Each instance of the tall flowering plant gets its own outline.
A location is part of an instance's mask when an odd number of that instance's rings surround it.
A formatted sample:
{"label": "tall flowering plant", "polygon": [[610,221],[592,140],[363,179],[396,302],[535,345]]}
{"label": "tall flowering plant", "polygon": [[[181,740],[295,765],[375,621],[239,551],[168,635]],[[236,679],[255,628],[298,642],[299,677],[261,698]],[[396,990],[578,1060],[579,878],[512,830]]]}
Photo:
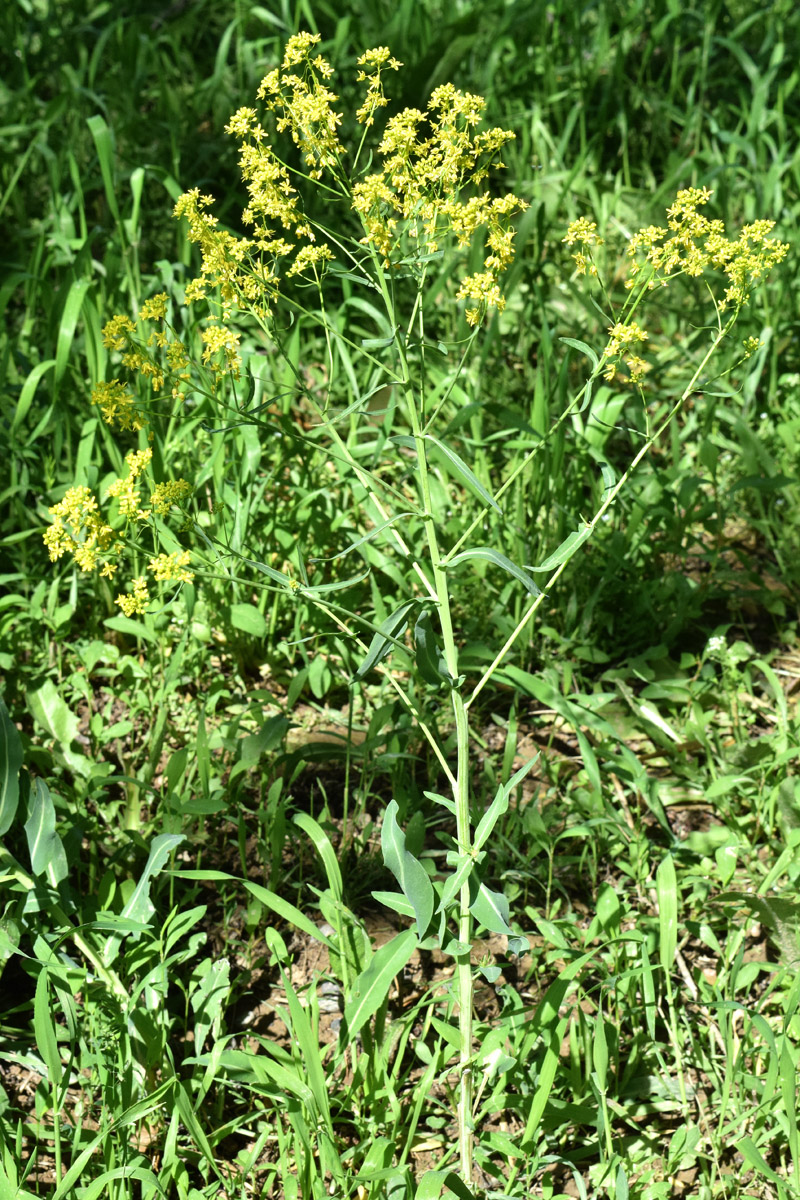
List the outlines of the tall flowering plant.
{"label": "tall flowering plant", "polygon": [[[286,357],[296,394],[315,413],[314,446],[325,438],[336,474],[349,477],[362,506],[363,535],[349,550],[377,542],[395,554],[407,596],[380,625],[333,603],[325,586],[310,586],[301,562],[295,575],[264,562],[264,547],[252,547],[262,586],[304,596],[344,630],[365,637],[359,677],[380,669],[417,718],[445,777],[449,794],[433,796],[455,825],[446,876],[434,879],[408,848],[392,800],[383,819],[382,851],[400,889],[381,898],[413,923],[374,956],[385,970],[400,971],[418,945],[437,945],[454,960],[459,1039],[457,1126],[461,1185],[470,1187],[474,1170],[474,1076],[496,1068],[497,1049],[474,1045],[472,939],[477,926],[507,937],[511,953],[526,945],[513,929],[507,900],[483,882],[486,846],[524,771],[500,788],[487,810],[472,821],[470,709],[572,557],[591,536],[636,466],[691,394],[756,283],[787,252],[765,220],[746,227],[736,239],[702,213],[711,194],[693,187],[679,193],[663,227],[648,227],[629,239],[626,299],[619,305],[605,296],[615,318],[601,353],[574,342],[590,359],[587,382],[557,421],[589,402],[594,381],[602,377],[644,391],[649,336],[642,322],[648,296],[683,275],[706,280],[712,313],[707,351],[681,395],[655,428],[648,427],[630,466],[617,477],[609,468],[602,504],[541,564],[516,563],[477,536],[489,511],[502,517],[502,497],[542,447],[538,441],[510,476],[489,490],[442,435],[440,418],[486,320],[504,308],[503,275],[514,259],[514,219],[527,207],[523,198],[488,187],[512,132],[481,128],[485,101],[448,84],[434,90],[425,110],[407,109],[390,116],[375,137],[387,81],[401,66],[384,46],[367,51],[357,62],[363,98],[348,127],[356,135],[345,145],[330,64],[317,51],[318,36],[302,33],[289,39],[281,65],[266,76],[257,93],[264,108],[240,107],[226,128],[239,144],[239,165],[248,197],[239,234],[219,226],[212,197],[190,190],[174,208],[200,252],[200,274],[186,287],[185,304],[203,310],[200,353],[192,356],[176,332],[166,294],[144,304],[136,320],[116,315],[105,328],[105,345],[119,354],[128,379],[99,383],[92,397],[108,424],[138,437],[141,447],[127,456],[128,475],[108,486],[101,509],[88,487],[73,488],[51,511],[53,522],[44,536],[53,559],[71,553],[82,570],[117,576],[127,547],[152,539],[147,572],[134,577],[117,601],[127,616],[148,611],[162,588],[173,587],[213,564],[214,545],[197,522],[191,480],[156,481],[146,437],[154,412],[174,411],[198,393],[224,414],[245,418],[256,356],[245,357],[244,342],[284,352],[285,332],[292,320],[310,322],[322,331],[331,359],[338,342],[364,358],[379,386],[397,389],[410,433],[387,442],[385,450],[407,469],[413,459],[413,497],[394,486],[391,470],[370,468],[341,431],[343,412]],[[528,596],[522,617],[479,679],[467,679],[459,662],[460,640],[451,594],[453,574],[482,560],[507,573]],[[425,287],[443,260],[453,265],[451,298],[463,314],[459,361],[444,389],[431,387],[427,358]],[[329,300],[345,280],[382,309],[387,336],[354,342],[330,315]],[[442,525],[433,495],[434,471],[454,493],[468,487],[481,510],[456,536]],[[454,761],[424,719],[407,676],[445,696],[455,734]],[[579,275],[597,275],[597,225],[581,219],[565,234]],[[344,1022],[352,1036],[371,1014],[364,977],[358,977]],[[365,420],[372,388],[351,396],[345,415]],[[477,270],[462,266],[467,251],[481,260]],[[176,533],[168,522],[177,512],[182,520]],[[178,539],[199,535],[191,550]],[[412,546],[407,529],[423,529]]]}

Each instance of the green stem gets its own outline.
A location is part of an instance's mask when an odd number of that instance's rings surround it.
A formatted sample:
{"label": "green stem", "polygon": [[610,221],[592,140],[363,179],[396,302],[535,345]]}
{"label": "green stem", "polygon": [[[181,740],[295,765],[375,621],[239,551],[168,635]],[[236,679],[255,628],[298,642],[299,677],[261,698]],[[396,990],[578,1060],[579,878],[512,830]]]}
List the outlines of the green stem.
{"label": "green stem", "polygon": [[[428,554],[443,644],[445,662],[452,681],[452,696],[457,738],[457,771],[453,791],[455,804],[458,848],[459,855],[470,855],[472,845],[469,800],[469,726],[466,706],[458,687],[458,651],[455,638],[446,575],[439,546],[431,496],[425,441],[404,342],[396,338],[402,384],[410,424],[416,447],[420,494],[424,516]],[[459,1030],[459,1097],[457,1115],[460,1168],[463,1182],[469,1187],[473,1179],[473,1091],[471,1065],[473,1034],[471,945],[472,923],[469,882],[468,878],[460,889],[457,920],[459,941],[467,948],[456,959]],[[379,284],[392,328],[396,328],[393,300],[383,271],[376,262]]]}

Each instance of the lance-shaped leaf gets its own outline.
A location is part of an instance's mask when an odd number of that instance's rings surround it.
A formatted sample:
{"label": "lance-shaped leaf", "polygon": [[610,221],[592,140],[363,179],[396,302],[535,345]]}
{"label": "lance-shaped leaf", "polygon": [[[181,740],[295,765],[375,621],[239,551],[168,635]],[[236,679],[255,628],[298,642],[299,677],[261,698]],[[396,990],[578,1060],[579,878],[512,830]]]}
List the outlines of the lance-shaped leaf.
{"label": "lance-shaped leaf", "polygon": [[598,356],[594,350],[585,342],[575,339],[567,337],[560,337],[560,341],[583,354],[589,358],[595,371],[597,371],[599,364]]}
{"label": "lance-shaped leaf", "polygon": [[479,923],[492,932],[514,936],[509,923],[509,906],[508,901],[502,893],[494,892],[487,888],[485,884],[480,884],[475,899],[470,907],[470,911]]}
{"label": "lance-shaped leaf", "polygon": [[7,832],[15,817],[19,800],[19,774],[23,760],[22,744],[17,730],[2,699],[0,697],[0,837]]}
{"label": "lance-shaped leaf", "polygon": [[441,649],[432,627],[430,612],[426,607],[420,614],[415,624],[414,633],[414,638],[416,650],[416,661],[420,674],[426,683],[437,685],[451,680]]}
{"label": "lance-shaped leaf", "polygon": [[504,555],[492,548],[486,547],[480,547],[464,551],[442,564],[448,568],[470,559],[481,559],[486,560],[500,567],[519,581],[532,596],[541,595],[541,590],[527,573],[515,564]]}
{"label": "lance-shaped leaf", "polygon": [[482,502],[502,516],[502,510],[495,500],[480,482],[466,463],[447,445],[432,435],[425,435],[425,440],[431,443],[445,460],[445,469],[454,477],[483,501]]}
{"label": "lance-shaped leaf", "polygon": [[592,529],[589,525],[580,530],[570,533],[553,554],[548,557],[545,561],[537,566],[529,566],[529,570],[537,572],[549,572],[569,559],[586,540],[591,536]]}
{"label": "lance-shaped leaf", "polygon": [[482,817],[477,827],[473,841],[473,856],[477,856],[493,830],[497,821],[508,809],[510,795],[523,780],[538,760],[539,755],[536,754],[516,772],[505,784],[501,785],[494,799]]}
{"label": "lance-shaped leaf", "polygon": [[397,644],[399,634],[405,627],[409,613],[418,602],[413,600],[404,603],[388,616],[381,625],[371,641],[366,657],[357,670],[356,677],[362,678],[390,653],[393,645]]}
{"label": "lance-shaped leaf", "polygon": [[385,864],[395,877],[403,893],[414,909],[419,937],[423,938],[433,914],[434,892],[430,878],[419,860],[406,850],[405,837],[396,820],[398,805],[393,799],[387,807],[382,827],[381,842]]}
{"label": "lance-shaped leaf", "polygon": [[56,831],[55,809],[47,786],[42,779],[36,778],[31,781],[30,798],[28,804],[28,818],[25,824],[25,830],[31,863],[32,873],[37,876],[44,875],[51,886],[55,887],[66,877],[68,870],[66,855],[63,845]]}
{"label": "lance-shaped leaf", "polygon": [[486,842],[499,818],[507,811],[509,804],[509,788],[501,787],[489,807],[483,815],[476,830],[473,845],[473,854],[477,853]]}
{"label": "lance-shaped leaf", "polygon": [[369,542],[399,521],[415,515],[414,511],[410,510],[400,513],[372,529],[365,535],[349,545],[345,549],[327,557],[314,556],[309,559],[310,562],[328,562],[341,559],[364,544]]}
{"label": "lance-shaped leaf", "polygon": [[376,951],[368,967],[355,981],[352,996],[346,1005],[344,1016],[350,1038],[354,1036],[363,1025],[378,1009],[387,997],[393,980],[404,968],[417,946],[418,940],[414,929],[407,929],[398,934]]}
{"label": "lance-shaped leaf", "polygon": [[183,835],[175,834],[160,834],[153,840],[145,867],[135,888],[121,915],[137,921],[148,922],[154,913],[155,909],[150,898],[150,880],[162,871],[171,854],[184,840]]}

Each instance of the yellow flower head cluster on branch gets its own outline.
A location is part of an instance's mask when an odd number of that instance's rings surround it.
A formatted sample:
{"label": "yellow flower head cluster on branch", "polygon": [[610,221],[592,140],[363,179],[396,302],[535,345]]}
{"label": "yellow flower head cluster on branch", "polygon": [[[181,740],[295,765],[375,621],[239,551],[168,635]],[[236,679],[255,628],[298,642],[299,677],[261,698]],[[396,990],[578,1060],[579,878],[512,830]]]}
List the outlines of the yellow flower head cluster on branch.
{"label": "yellow flower head cluster on branch", "polygon": [[[249,197],[242,218],[252,235],[243,239],[221,229],[209,210],[212,200],[195,189],[180,197],[174,213],[188,220],[188,237],[201,248],[201,274],[186,290],[188,303],[208,297],[210,289],[220,289],[223,325],[237,304],[267,321],[279,297],[282,276],[311,275],[319,282],[319,272],[336,254],[331,245],[317,244],[324,234],[307,219],[296,180],[318,181],[336,197],[346,196],[362,223],[362,244],[373,247],[387,269],[413,253],[434,254],[446,239],[465,249],[480,235],[486,242],[483,270],[462,280],[456,298],[474,301],[465,316],[476,325],[488,309],[505,306],[498,279],[514,258],[512,220],[527,204],[512,194],[496,198],[480,189],[492,168],[501,166],[500,151],[515,134],[498,128],[477,132],[486,105],[482,98],[445,84],[434,91],[425,112],[408,108],[390,119],[375,153],[380,169],[353,183],[357,171],[340,139],[341,114],[334,109],[338,96],[328,88],[333,68],[316,50],[320,35],[301,33],[289,39],[281,65],[264,77],[257,94],[273,117],[276,135],[285,134],[301,152],[303,170],[291,170],[253,107],[242,107],[233,115],[225,130],[240,141],[239,164]],[[358,58],[358,80],[367,84],[364,100],[354,117],[369,128],[377,111],[389,102],[384,90],[385,75],[402,66],[385,47],[376,47]]]}
{"label": "yellow flower head cluster on branch", "polygon": [[71,487],[60,502],[49,509],[53,522],[44,532],[43,536],[51,561],[57,561],[66,553],[70,554],[81,571],[88,572],[100,568],[102,576],[112,577],[117,568],[116,559],[118,552],[118,535],[102,518],[96,501],[88,487]]}
{"label": "yellow flower head cluster on branch", "polygon": [[[125,315],[115,315],[105,325],[102,332],[104,346],[109,350],[121,352],[121,362],[132,374],[138,374],[153,395],[158,396],[169,378],[173,399],[180,396],[182,387],[189,379],[189,360],[183,341],[161,329],[152,330],[146,337],[138,333],[136,323]],[[131,392],[120,379],[97,383],[92,392],[92,403],[98,407],[106,423],[121,430],[139,431],[148,425],[150,406]],[[144,301],[138,314],[142,321],[167,322],[168,296],[162,293]]]}
{"label": "yellow flower head cluster on branch", "polygon": [[[101,575],[110,578],[116,574],[124,541],[123,532],[102,516],[97,501],[87,486],[69,488],[61,502],[48,509],[53,522],[42,534],[52,562],[66,554],[70,555],[83,572],[99,570]],[[118,517],[116,523],[149,522],[153,518],[167,515],[172,506],[184,507],[192,493],[191,484],[182,479],[156,484],[151,487],[149,507],[143,506],[140,489],[144,481],[143,477],[152,460],[152,451],[148,448],[141,451],[131,451],[126,457],[127,475],[113,481],[106,491],[104,501],[117,500]],[[148,564],[156,582],[189,582],[194,576],[189,569],[190,555],[187,550],[154,556]],[[145,577],[134,580],[132,593],[118,595],[117,602],[127,616],[145,612],[150,599]]]}
{"label": "yellow flower head cluster on branch", "polygon": [[[644,292],[667,285],[670,280],[681,275],[706,278],[718,315],[731,308],[736,312],[749,300],[752,287],[787,255],[788,245],[770,237],[775,222],[763,220],[744,226],[736,239],[729,237],[722,220],[709,218],[701,211],[710,201],[712,194],[708,188],[689,188],[679,191],[675,201],[667,210],[667,225],[643,227],[629,239],[627,250],[629,261],[625,287],[630,291]],[[615,379],[619,363],[625,362],[631,382],[640,383],[649,365],[633,350],[650,336],[635,322],[620,322],[611,327],[605,353],[604,377],[610,381]],[[597,274],[593,259],[593,248],[603,244],[594,222],[581,218],[570,225],[562,241],[570,247],[577,247],[572,256],[579,274]],[[759,345],[756,338],[745,343],[744,357],[749,357]],[[714,275],[722,277],[723,289],[715,288]]]}

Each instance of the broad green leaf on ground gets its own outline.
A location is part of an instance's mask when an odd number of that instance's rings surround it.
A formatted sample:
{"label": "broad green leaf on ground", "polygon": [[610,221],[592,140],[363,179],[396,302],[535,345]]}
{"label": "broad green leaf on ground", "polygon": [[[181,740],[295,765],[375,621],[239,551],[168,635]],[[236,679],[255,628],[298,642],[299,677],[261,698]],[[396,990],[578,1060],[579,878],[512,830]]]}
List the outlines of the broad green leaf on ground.
{"label": "broad green leaf on ground", "polygon": [[79,719],[69,708],[59,694],[53,680],[48,680],[35,691],[27,693],[27,699],[30,710],[38,724],[44,729],[57,744],[64,760],[74,773],[85,778],[91,773],[92,762],[72,746],[79,728]]}

